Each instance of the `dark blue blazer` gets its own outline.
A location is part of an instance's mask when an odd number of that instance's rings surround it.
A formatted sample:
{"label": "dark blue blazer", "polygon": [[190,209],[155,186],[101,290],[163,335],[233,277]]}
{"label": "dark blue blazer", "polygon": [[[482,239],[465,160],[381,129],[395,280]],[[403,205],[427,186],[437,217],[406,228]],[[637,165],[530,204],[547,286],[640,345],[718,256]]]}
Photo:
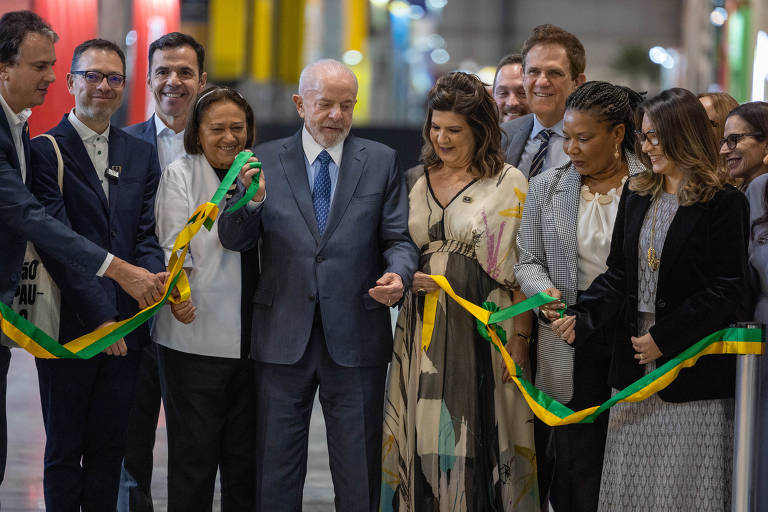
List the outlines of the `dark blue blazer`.
{"label": "dark blue blazer", "polygon": [[153,114],[147,121],[126,127],[123,130],[130,135],[151,144],[157,149],[157,140],[156,127]]}
{"label": "dark blue blazer", "polygon": [[[0,301],[11,304],[21,276],[21,271],[27,240],[31,241],[40,249],[51,251],[52,256],[69,268],[77,272],[81,279],[88,275],[95,275],[106,258],[107,252],[102,248],[78,235],[59,221],[49,216],[22,179],[17,153],[4,111],[0,110]],[[32,181],[36,170],[30,156],[28,131],[24,130],[23,137],[28,182]]]}
{"label": "dark blue blazer", "polygon": [[[107,248],[112,254],[151,272],[165,271],[164,257],[155,234],[154,202],[159,179],[159,166],[155,149],[150,145],[127,134],[113,125],[109,130],[109,166],[121,166],[120,177],[116,184],[110,184],[108,201],[81,138],[65,116],[62,121],[48,132],[57,140],[64,161],[63,202],[58,191],[56,157],[50,141],[41,137],[32,141],[33,159],[36,163],[37,172],[32,186],[33,190],[52,215],[69,220],[73,229],[90,240]],[[96,278],[98,286],[90,286],[78,305],[62,299],[60,339],[66,341],[86,333],[96,324],[115,317],[125,319],[139,311],[137,302],[107,278]],[[77,289],[78,284],[71,282],[75,275],[48,259],[52,256],[45,250],[41,255],[54,278],[63,290]],[[136,348],[149,341],[149,332],[146,323],[125,339],[130,348]]]}
{"label": "dark blue blazer", "polygon": [[[326,228],[322,236],[318,230],[308,180],[300,132],[290,137],[266,143],[255,148],[254,153],[262,161],[266,182],[266,199],[261,207],[252,211],[246,208],[222,214],[218,223],[220,240],[225,248],[240,251],[254,247],[261,238],[261,275],[253,297],[253,324],[251,354],[257,361],[276,364],[294,364],[302,357],[309,340],[316,307],[319,303],[327,348],[334,362],[345,367],[386,365],[391,360],[392,336],[389,308],[370,297],[368,291],[385,271],[397,273],[408,288],[417,267],[419,254],[408,233],[408,199],[405,181],[394,150],[374,141],[348,136],[344,144],[341,167]],[[233,203],[242,197],[244,190],[238,181],[238,191],[227,203]]]}

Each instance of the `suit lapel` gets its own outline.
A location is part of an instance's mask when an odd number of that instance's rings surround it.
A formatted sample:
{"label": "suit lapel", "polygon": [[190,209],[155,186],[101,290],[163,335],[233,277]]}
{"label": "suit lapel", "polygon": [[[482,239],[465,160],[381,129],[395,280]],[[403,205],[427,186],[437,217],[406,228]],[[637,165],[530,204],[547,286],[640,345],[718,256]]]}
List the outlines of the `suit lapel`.
{"label": "suit lapel", "polygon": [[[636,284],[638,279],[637,270],[638,266],[637,261],[639,249],[639,241],[640,233],[644,219],[651,203],[651,195],[645,195],[641,196],[636,194],[631,194],[628,199],[625,209],[625,248],[628,253],[624,255],[627,267],[625,270],[629,279],[627,282]],[[645,254],[641,256],[645,259]]]}
{"label": "suit lapel", "polygon": [[63,137],[63,142],[59,145],[62,152],[66,151],[70,153],[72,157],[70,161],[72,165],[69,168],[73,171],[79,173],[84,180],[89,185],[100,200],[104,208],[105,212],[109,211],[106,197],[96,171],[86,150],[83,142],[78,133],[67,119],[65,114],[64,118],[57,128],[59,128]]}
{"label": "suit lapel", "polygon": [[147,125],[145,130],[144,137],[145,140],[153,145],[157,148],[157,134],[155,121],[155,117],[156,116],[152,115],[146,124]]}
{"label": "suit lapel", "polygon": [[[511,160],[518,163],[518,166],[533,126],[534,114],[529,114],[529,118],[523,123],[511,142],[512,154],[510,156]],[[528,171],[524,171],[527,178]]]}
{"label": "suit lapel", "polygon": [[317,225],[308,180],[303,148],[301,142],[301,130],[290,142],[283,146],[283,150],[279,155],[283,170],[289,185],[302,215],[316,242],[319,243],[320,239],[320,234]]}
{"label": "suit lapel", "polygon": [[689,206],[680,206],[677,211],[670,225],[665,239],[660,258],[659,277],[659,282],[663,282],[673,265],[675,260],[686,243],[689,237],[703,213],[705,209],[701,204],[697,203]]}
{"label": "suit lapel", "polygon": [[350,136],[345,140],[342,156],[342,163],[339,173],[334,195],[332,202],[327,225],[323,235],[321,245],[329,238],[338,225],[348,206],[353,193],[356,188],[361,176],[367,157],[363,151],[364,147],[355,137]]}
{"label": "suit lapel", "polygon": [[117,181],[109,181],[109,203],[110,219],[116,218],[116,212],[118,208],[118,204],[120,192],[120,182],[123,177],[126,168],[125,149],[125,142],[116,129],[112,126],[110,133],[108,144],[109,158],[108,164],[110,167],[117,166],[121,166],[120,177]]}
{"label": "suit lapel", "polygon": [[[579,209],[579,197],[581,185],[580,175],[569,165],[559,177],[554,193],[552,207],[556,219],[555,226],[560,243],[559,244],[564,253],[565,261],[576,261],[577,253],[575,244]],[[577,290],[576,267],[571,264],[569,272],[569,278],[572,289]]]}

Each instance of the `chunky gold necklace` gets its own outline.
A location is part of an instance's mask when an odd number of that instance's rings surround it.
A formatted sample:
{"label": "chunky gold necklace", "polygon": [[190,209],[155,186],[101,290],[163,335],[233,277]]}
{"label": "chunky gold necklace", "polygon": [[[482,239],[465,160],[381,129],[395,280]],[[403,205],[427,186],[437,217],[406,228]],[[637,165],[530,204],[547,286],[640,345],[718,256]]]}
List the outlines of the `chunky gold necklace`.
{"label": "chunky gold necklace", "polygon": [[656,251],[654,247],[655,235],[655,229],[656,217],[658,206],[658,200],[656,200],[654,204],[653,215],[650,238],[649,247],[647,251],[647,262],[650,269],[655,272],[658,271],[660,264],[660,259],[657,255]]}

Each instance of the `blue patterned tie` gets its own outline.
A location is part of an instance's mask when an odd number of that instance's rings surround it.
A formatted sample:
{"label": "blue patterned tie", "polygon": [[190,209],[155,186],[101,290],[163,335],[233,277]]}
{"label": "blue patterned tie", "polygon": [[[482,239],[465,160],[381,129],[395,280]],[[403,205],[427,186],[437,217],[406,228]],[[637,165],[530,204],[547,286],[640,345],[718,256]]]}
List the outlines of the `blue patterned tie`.
{"label": "blue patterned tie", "polygon": [[535,137],[542,141],[531,162],[528,177],[529,181],[531,179],[542,171],[543,164],[547,154],[548,145],[550,138],[554,133],[554,131],[549,129],[544,129]]}
{"label": "blue patterned tie", "polygon": [[320,166],[315,175],[312,195],[315,214],[319,231],[322,235],[326,226],[330,205],[331,184],[329,170],[329,164],[332,159],[327,151],[323,150],[318,156],[316,161],[319,161]]}

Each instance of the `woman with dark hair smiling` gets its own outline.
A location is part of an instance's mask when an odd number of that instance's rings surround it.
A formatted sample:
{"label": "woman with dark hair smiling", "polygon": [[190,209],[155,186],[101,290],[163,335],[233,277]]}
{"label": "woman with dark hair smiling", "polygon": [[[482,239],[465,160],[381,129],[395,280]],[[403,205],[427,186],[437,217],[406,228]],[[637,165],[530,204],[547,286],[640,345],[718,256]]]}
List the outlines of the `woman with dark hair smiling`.
{"label": "woman with dark hair smiling", "polygon": [[768,102],[750,102],[737,107],[730,112],[725,122],[723,137],[720,141],[720,152],[726,162],[727,168],[733,178],[742,180],[740,188],[745,191],[753,179],[768,172],[768,165],[763,161],[768,155]]}
{"label": "woman with dark hair smiling", "polygon": [[[701,130],[709,122],[702,104],[687,90],[676,88],[665,91],[641,104],[639,112],[643,119],[638,137],[644,163],[652,170],[631,178],[619,206],[606,272],[597,277],[562,319],[553,321],[553,331],[580,350],[596,330],[617,318],[608,382],[617,391],[670,360],[701,339],[735,321],[746,296],[748,212],[746,197],[731,186],[723,184],[712,130]],[[611,410],[598,509],[608,511],[721,511],[730,509],[735,367],[733,356],[709,355],[682,371],[667,387],[642,402],[618,404]]]}
{"label": "woman with dark hair smiling", "polygon": [[[542,291],[560,299],[566,304],[574,304],[579,293],[588,288],[594,278],[605,270],[619,200],[628,177],[644,172],[646,168],[634,153],[635,110],[642,100],[642,96],[628,88],[593,80],[582,85],[567,97],[564,120],[565,152],[571,160],[566,165],[548,170],[531,180],[518,239],[520,260],[514,269],[523,293],[530,297]],[[610,397],[610,388],[607,383],[609,354],[603,332],[597,333],[583,349],[576,351],[552,332],[550,322],[559,317],[557,311],[564,305],[560,301],[541,306],[537,347],[536,386],[574,411],[601,403]],[[555,511],[594,511],[597,506],[608,417],[606,413],[592,424],[562,426],[552,429],[541,427],[536,433],[538,447],[554,445],[554,471],[548,497]]]}
{"label": "woman with dark hair smiling", "polygon": [[[423,174],[417,177],[409,193],[411,238],[421,249],[421,261],[399,315],[385,411],[381,510],[532,511],[538,508],[536,473],[531,412],[515,385],[502,383],[505,367],[500,354],[478,333],[476,320],[444,293],[440,293],[429,347],[422,348],[424,294],[440,290],[428,274],[444,274],[457,294],[478,305],[490,300],[502,309],[524,299],[512,271],[518,255],[514,244],[528,183],[520,171],[502,161],[497,108],[479,78],[457,71],[439,78],[427,97],[428,114],[423,129]],[[527,347],[532,315],[527,314],[499,323],[506,334],[506,346],[515,361],[522,365],[528,360]]]}
{"label": "woman with dark hair smiling", "polygon": [[[185,266],[192,290],[192,302],[172,306],[178,318],[192,323],[183,324],[173,319],[168,310],[160,310],[153,332],[153,339],[159,345],[158,362],[168,435],[168,511],[212,510],[216,473],[220,472],[222,510],[252,510],[254,494],[255,447],[253,437],[255,426],[255,405],[253,397],[253,363],[248,359],[250,340],[251,299],[258,270],[256,253],[244,254],[223,249],[215,226],[210,230],[201,230],[191,243]],[[214,85],[201,92],[188,118],[184,141],[187,154],[168,165],[160,181],[156,201],[157,233],[168,259],[177,236],[197,207],[210,200],[237,154],[254,143],[254,117],[251,108],[238,91]],[[261,190],[254,199],[261,200],[264,194]]]}

